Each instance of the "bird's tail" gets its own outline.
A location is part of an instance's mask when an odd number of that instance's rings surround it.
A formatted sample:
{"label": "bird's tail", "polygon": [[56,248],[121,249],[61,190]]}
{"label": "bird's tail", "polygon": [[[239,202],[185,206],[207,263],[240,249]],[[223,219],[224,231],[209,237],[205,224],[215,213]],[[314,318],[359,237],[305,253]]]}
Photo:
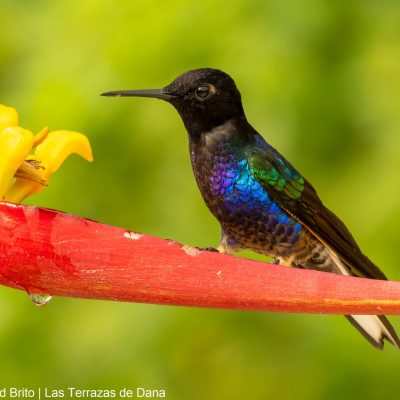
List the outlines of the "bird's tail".
{"label": "bird's tail", "polygon": [[[346,317],[350,322],[371,344],[380,349],[383,349],[384,345],[384,340],[388,341],[396,347],[400,349],[400,340],[392,326],[385,316],[379,315],[346,315]],[[296,264],[296,266],[303,268],[320,270],[343,275],[353,275],[346,266],[334,252],[325,246],[321,246],[318,250],[318,254],[322,257],[319,260],[311,257],[302,264],[300,265]]]}
{"label": "bird's tail", "polygon": [[[381,315],[346,315],[346,317],[350,322],[371,344],[380,349],[383,349],[385,339],[392,343],[395,347],[400,348],[400,340],[395,330],[385,316]],[[336,254],[329,249],[327,249],[331,257],[331,270],[335,273],[345,275],[352,275]]]}
{"label": "bird's tail", "polygon": [[400,347],[400,341],[394,329],[390,323],[385,316],[375,315],[347,315],[346,317],[354,327],[358,329],[361,334],[374,346],[382,350],[384,346],[384,339],[388,340],[391,343],[398,348]]}

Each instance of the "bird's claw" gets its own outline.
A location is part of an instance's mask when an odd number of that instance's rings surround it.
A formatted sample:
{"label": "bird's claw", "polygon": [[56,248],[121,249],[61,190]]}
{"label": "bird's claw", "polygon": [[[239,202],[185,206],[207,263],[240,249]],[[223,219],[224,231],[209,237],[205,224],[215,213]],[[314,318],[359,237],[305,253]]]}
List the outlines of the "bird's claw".
{"label": "bird's claw", "polygon": [[218,252],[219,252],[219,250],[213,247],[206,247],[202,248],[197,248],[202,251]]}

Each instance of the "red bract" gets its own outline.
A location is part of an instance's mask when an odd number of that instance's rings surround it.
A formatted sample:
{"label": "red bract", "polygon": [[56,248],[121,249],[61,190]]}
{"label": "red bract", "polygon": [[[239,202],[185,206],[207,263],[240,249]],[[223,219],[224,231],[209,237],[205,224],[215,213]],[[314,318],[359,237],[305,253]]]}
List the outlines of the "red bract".
{"label": "red bract", "polygon": [[32,293],[42,293],[61,296],[200,307],[265,311],[353,314],[400,314],[400,282],[370,280],[278,266],[184,246],[176,242],[136,233],[56,211],[29,206],[0,203],[0,283]]}

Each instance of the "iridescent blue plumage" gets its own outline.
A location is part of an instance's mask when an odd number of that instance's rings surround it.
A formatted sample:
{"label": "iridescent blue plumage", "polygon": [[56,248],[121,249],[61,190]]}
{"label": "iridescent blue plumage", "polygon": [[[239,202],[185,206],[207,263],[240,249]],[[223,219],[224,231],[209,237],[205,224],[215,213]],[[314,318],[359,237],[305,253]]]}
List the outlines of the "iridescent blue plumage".
{"label": "iridescent blue plumage", "polygon": [[[276,202],[272,200],[263,186],[256,180],[251,171],[247,159],[236,160],[234,156],[228,156],[225,162],[218,162],[211,168],[209,181],[210,183],[210,192],[212,196],[217,196],[221,199],[219,206],[223,214],[228,215],[232,215],[235,217],[229,219],[228,224],[235,224],[235,220],[242,226],[244,220],[252,220],[271,229],[275,229],[275,234],[277,234],[278,243],[296,243],[299,239],[301,231],[301,224],[284,212]],[[262,232],[253,232],[250,240],[256,242],[262,240],[264,253],[266,239]],[[245,242],[242,238],[244,231],[239,235],[231,234],[236,243],[240,243]],[[228,227],[224,231],[231,231]],[[243,243],[243,248],[247,244]],[[259,250],[258,245],[255,250]]]}
{"label": "iridescent blue plumage", "polygon": [[[302,232],[302,224],[287,213],[271,196],[252,170],[251,159],[255,149],[265,149],[269,151],[275,151],[258,134],[255,138],[252,146],[247,145],[236,147],[232,144],[237,144],[227,132],[231,132],[229,123],[218,128],[218,132],[214,131],[207,141],[201,146],[197,144],[190,144],[196,146],[196,151],[192,152],[192,161],[194,173],[206,203],[221,224],[223,235],[222,243],[228,243],[227,249],[236,250],[243,248],[251,249],[273,257],[289,257],[293,250],[293,246],[300,240]],[[297,174],[291,173],[290,177]]]}

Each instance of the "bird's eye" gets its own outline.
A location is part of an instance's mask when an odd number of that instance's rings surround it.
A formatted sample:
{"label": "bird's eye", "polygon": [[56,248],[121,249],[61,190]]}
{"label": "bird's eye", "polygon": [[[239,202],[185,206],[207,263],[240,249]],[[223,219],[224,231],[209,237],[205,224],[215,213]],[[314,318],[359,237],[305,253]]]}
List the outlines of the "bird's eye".
{"label": "bird's eye", "polygon": [[203,100],[210,96],[210,95],[212,91],[210,86],[208,85],[201,85],[197,87],[195,93],[197,98]]}

